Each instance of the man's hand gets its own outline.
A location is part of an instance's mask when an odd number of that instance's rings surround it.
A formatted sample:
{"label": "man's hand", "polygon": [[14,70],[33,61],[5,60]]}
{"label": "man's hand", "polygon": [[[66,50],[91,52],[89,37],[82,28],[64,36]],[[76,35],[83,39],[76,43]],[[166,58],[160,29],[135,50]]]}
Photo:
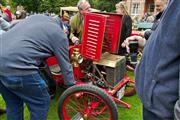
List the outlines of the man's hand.
{"label": "man's hand", "polygon": [[73,43],[77,43],[75,42],[79,41],[79,38],[78,38],[74,36],[73,36],[71,40],[72,40]]}
{"label": "man's hand", "polygon": [[130,53],[129,45],[130,41],[138,41],[138,46],[143,47],[144,47],[145,43],[146,43],[146,39],[142,38],[144,37],[138,36],[133,36],[126,38],[126,40],[122,43],[122,47],[126,47],[127,52]]}

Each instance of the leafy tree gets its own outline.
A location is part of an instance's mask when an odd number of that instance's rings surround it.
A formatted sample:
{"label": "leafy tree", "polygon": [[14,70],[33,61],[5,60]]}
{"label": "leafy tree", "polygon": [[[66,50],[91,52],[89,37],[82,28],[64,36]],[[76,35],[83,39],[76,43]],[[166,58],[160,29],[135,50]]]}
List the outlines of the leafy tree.
{"label": "leafy tree", "polygon": [[[10,1],[9,3],[11,6],[15,8],[17,5],[21,5],[25,7],[25,8],[29,13],[30,11],[37,12],[42,12],[47,11],[52,12],[59,13],[59,11],[60,7],[69,6],[76,6],[76,5],[79,0],[8,0]],[[99,9],[103,11],[111,12],[115,10],[115,7],[114,7],[116,3],[120,1],[121,0],[89,0],[89,1],[93,8]],[[6,3],[6,0],[0,0],[1,3],[4,4]]]}
{"label": "leafy tree", "polygon": [[0,4],[5,5],[6,1],[7,0],[0,0]]}
{"label": "leafy tree", "polygon": [[110,0],[112,1],[106,0],[96,0],[96,8],[102,10],[100,11],[114,12],[115,8],[115,4],[119,2],[120,1],[122,0]]}
{"label": "leafy tree", "polygon": [[12,0],[17,4],[15,5],[20,5],[24,6],[27,11],[29,11],[38,12],[39,10],[40,5],[42,0]]}

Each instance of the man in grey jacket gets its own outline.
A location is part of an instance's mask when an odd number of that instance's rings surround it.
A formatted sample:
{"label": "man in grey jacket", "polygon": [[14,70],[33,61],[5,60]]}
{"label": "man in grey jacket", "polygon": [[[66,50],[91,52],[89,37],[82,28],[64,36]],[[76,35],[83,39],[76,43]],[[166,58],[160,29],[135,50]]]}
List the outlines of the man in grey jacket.
{"label": "man in grey jacket", "polygon": [[[0,36],[7,31],[10,27],[10,23],[5,20],[1,17],[0,18]],[[1,108],[0,109],[0,116],[4,114],[5,112],[6,114],[6,110]]]}
{"label": "man in grey jacket", "polygon": [[179,98],[180,88],[179,89],[180,77],[180,33],[180,9],[179,11],[180,5],[180,0],[170,0],[166,10],[164,12],[161,20],[156,30],[152,34],[146,43],[145,39],[139,36],[134,36],[127,38],[123,44],[129,51],[129,41],[134,40],[138,40],[139,46],[143,47],[145,45],[142,58],[138,66],[137,66],[135,74],[136,86],[137,91],[143,104],[143,120],[173,120],[175,119],[180,120]]}
{"label": "man in grey jacket", "polygon": [[42,78],[39,72],[39,65],[47,58],[51,56],[55,55],[61,68],[62,72],[64,76],[64,84],[68,86],[74,85],[73,69],[69,61],[68,39],[62,29],[62,23],[59,18],[54,19],[50,17],[42,15],[34,15],[20,22],[8,31],[1,36],[0,43],[0,91],[6,103],[7,109],[7,116],[8,120],[23,120],[23,105],[25,102],[30,112],[30,116],[32,120],[46,120],[47,114],[49,107],[50,101],[50,97],[47,90],[47,86],[45,82]]}

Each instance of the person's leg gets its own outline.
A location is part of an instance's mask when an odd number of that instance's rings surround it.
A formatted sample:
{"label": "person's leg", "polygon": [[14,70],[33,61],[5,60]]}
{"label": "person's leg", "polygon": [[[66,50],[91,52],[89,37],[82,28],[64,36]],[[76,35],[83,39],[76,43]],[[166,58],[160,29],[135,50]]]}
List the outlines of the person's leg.
{"label": "person's leg", "polygon": [[163,120],[161,119],[157,116],[151,112],[147,110],[147,109],[143,107],[143,120]]}
{"label": "person's leg", "polygon": [[[31,120],[46,120],[50,102],[50,97],[47,90],[47,86],[45,82],[41,77],[39,74],[35,74],[33,75],[10,77],[3,78],[3,80],[0,78],[3,81],[0,87],[0,91],[1,91],[7,105],[7,115],[9,117],[8,120],[22,120],[21,118],[17,119],[10,119],[11,116],[14,117],[18,116],[16,115],[12,115],[12,111],[10,115],[9,111],[11,111],[15,108],[17,110],[15,111],[20,111],[23,107],[23,102],[25,102],[29,110],[30,114]],[[16,101],[20,101],[19,103]]]}
{"label": "person's leg", "polygon": [[[7,112],[7,119],[10,120],[23,120],[23,101],[17,96],[9,90],[6,86],[8,86],[13,84],[11,82],[10,84],[6,78],[3,78],[3,80],[1,78],[0,83],[0,91],[2,95],[4,100],[5,100]],[[17,86],[15,87],[18,88],[19,84],[16,84],[16,81],[13,86],[13,87]],[[4,81],[6,81],[6,85],[5,87],[4,84],[1,82]]]}
{"label": "person's leg", "polygon": [[46,120],[50,102],[50,96],[48,92],[46,83],[45,82],[41,77],[39,74],[33,74],[35,75],[27,76],[23,77],[23,90],[20,95],[27,106],[29,111],[30,111],[30,119],[33,120]]}

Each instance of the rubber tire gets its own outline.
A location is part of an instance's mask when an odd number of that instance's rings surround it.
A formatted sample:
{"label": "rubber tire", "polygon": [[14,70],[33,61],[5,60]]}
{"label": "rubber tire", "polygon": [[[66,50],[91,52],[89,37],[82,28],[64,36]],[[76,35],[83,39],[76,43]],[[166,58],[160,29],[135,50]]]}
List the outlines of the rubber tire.
{"label": "rubber tire", "polygon": [[117,107],[114,101],[106,92],[99,88],[95,86],[86,84],[82,84],[84,85],[76,85],[69,88],[65,91],[64,92],[61,96],[59,100],[58,107],[58,112],[59,118],[60,120],[64,120],[63,116],[62,112],[63,113],[62,109],[64,100],[71,94],[74,94],[72,93],[83,91],[90,92],[99,96],[104,100],[109,107],[112,112],[112,120],[118,120],[118,112]]}

